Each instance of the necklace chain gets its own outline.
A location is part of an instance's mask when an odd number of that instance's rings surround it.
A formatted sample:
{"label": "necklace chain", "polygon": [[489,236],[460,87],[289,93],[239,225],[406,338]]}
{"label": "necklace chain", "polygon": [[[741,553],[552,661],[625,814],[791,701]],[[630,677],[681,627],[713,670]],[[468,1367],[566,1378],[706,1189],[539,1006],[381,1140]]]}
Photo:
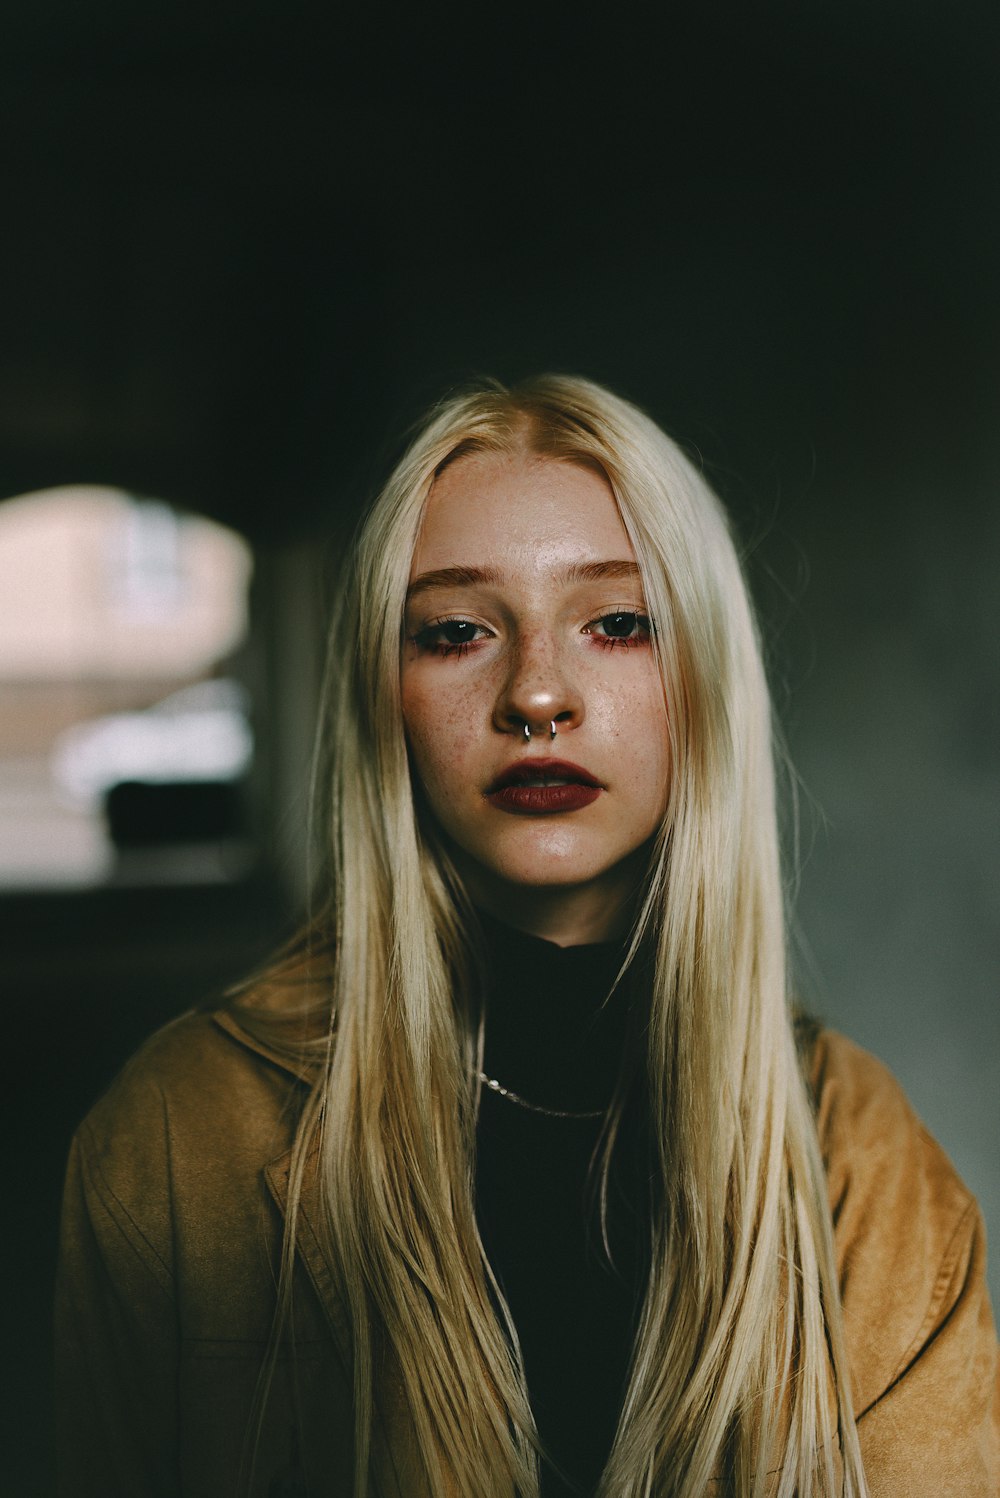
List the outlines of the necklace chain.
{"label": "necklace chain", "polygon": [[605,1113],[603,1109],[582,1112],[561,1110],[551,1108],[531,1102],[506,1087],[480,1070],[478,1074],[480,1082],[499,1096],[531,1112],[551,1117],[573,1119],[589,1119],[599,1117]]}

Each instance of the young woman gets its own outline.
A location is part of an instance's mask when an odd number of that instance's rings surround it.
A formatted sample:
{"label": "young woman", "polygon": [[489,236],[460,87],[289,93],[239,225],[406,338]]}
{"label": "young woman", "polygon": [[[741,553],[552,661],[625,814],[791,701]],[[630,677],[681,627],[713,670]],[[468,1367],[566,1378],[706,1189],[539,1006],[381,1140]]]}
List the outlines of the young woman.
{"label": "young woman", "polygon": [[545,377],[509,391],[493,384],[446,401],[421,430],[369,514],[351,558],[332,635],[327,734],[331,871],[325,904],[299,947],[218,1013],[186,1016],[151,1041],[79,1131],[67,1184],[59,1305],[65,1493],[150,1494],[606,1495],[985,1495],[997,1492],[996,1357],[978,1209],[881,1065],[842,1039],[792,1018],[788,1005],[769,702],[750,605],[720,504],[679,450],[637,409],[582,379]]}

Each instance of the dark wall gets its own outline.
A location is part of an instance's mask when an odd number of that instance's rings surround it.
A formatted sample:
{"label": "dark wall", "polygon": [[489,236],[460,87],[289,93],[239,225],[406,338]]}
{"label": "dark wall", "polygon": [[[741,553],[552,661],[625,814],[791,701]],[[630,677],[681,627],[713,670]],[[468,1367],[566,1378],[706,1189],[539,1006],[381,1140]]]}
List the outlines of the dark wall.
{"label": "dark wall", "polygon": [[[392,436],[446,385],[481,372],[513,377],[545,366],[588,373],[636,399],[702,457],[736,514],[771,641],[776,693],[804,785],[800,981],[807,999],[889,1061],[980,1197],[1000,1242],[996,1088],[1000,922],[996,894],[1000,529],[996,404],[1000,12],[994,7],[851,0],[795,6],[586,9],[549,5],[360,12],[346,21],[334,6],[168,7],[36,2],[7,8],[0,25],[0,133],[4,230],[0,238],[0,496],[67,480],[104,480],[200,509],[245,530],[259,547],[271,646],[293,669],[303,628],[294,561],[343,525],[390,455]],[[290,799],[306,752],[308,679],[301,677],[275,775]]]}
{"label": "dark wall", "polygon": [[87,475],[173,496],[263,533],[322,522],[347,478],[367,478],[373,447],[450,381],[482,371],[509,375],[546,366],[584,370],[634,395],[710,459],[736,471],[769,512],[777,494],[799,493],[810,474],[850,477],[854,502],[901,467],[971,485],[991,462],[991,378],[997,330],[995,287],[996,18],[994,8],[847,4],[757,9],[665,8],[655,25],[624,13],[534,5],[491,12],[423,10],[402,22],[374,8],[331,27],[325,7],[258,5],[227,17],[220,8],[50,4],[4,16],[0,62],[5,231],[0,246],[6,332],[0,350],[0,492]]}

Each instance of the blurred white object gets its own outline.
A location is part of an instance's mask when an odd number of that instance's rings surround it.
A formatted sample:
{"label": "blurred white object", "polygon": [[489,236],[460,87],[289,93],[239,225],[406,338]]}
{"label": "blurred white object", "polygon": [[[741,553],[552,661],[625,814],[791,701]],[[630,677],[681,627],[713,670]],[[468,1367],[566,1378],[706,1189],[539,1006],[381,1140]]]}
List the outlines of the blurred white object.
{"label": "blurred white object", "polygon": [[183,680],[197,677],[231,654],[247,636],[247,589],[252,571],[252,553],[244,537],[202,516],[180,512],[163,503],[96,486],[69,486],[4,500],[0,508],[0,679],[23,682]]}
{"label": "blurred white object", "polygon": [[213,679],[181,689],[145,711],[113,714],[71,727],[56,740],[51,757],[52,773],[60,789],[77,804],[96,808],[110,787],[128,780],[155,784],[238,780],[250,766],[254,742],[248,716],[249,698],[243,686],[231,679]]}

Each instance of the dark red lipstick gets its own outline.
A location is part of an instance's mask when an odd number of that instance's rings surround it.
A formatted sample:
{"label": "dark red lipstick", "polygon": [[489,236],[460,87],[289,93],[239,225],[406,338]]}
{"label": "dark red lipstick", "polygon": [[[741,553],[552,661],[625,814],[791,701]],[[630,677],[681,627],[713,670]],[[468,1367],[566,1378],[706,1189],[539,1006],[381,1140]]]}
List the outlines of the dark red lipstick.
{"label": "dark red lipstick", "polygon": [[581,767],[569,762],[554,759],[526,758],[508,767],[487,790],[486,797],[498,809],[517,815],[540,815],[576,811],[593,803],[605,788],[601,783]]}

